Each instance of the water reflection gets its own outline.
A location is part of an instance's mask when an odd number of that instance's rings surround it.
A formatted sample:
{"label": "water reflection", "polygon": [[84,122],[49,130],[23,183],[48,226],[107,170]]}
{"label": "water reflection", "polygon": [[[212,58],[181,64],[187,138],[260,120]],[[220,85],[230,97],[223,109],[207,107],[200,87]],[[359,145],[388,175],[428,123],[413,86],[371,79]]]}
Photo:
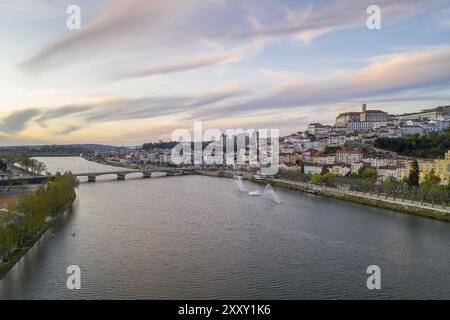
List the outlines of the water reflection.
{"label": "water reflection", "polygon": [[[50,231],[56,236],[45,235],[10,272],[0,283],[0,298],[45,298],[85,299],[114,298],[186,299],[215,298],[255,299],[272,298],[288,299],[321,298],[450,298],[450,258],[450,224],[442,222],[359,205],[318,196],[276,189],[276,193],[282,201],[278,204],[237,191],[232,179],[197,176],[182,176],[157,179],[136,178],[123,181],[103,177],[96,183],[82,183],[77,193],[78,197],[71,213],[64,216]],[[374,292],[366,289],[366,267],[372,264],[380,265],[382,272],[382,290]],[[82,289],[71,291],[66,288],[66,267],[72,264],[80,265],[82,272]],[[48,163],[49,168],[57,166],[72,167],[76,170],[85,170],[84,160],[73,158],[57,159],[52,157]],[[263,192],[264,187],[241,180],[243,189]]]}

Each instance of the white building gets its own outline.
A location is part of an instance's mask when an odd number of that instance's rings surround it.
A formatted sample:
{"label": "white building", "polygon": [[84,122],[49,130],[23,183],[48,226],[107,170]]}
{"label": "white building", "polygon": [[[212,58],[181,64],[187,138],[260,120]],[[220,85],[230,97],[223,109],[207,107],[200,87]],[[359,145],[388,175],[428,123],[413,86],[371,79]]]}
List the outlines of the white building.
{"label": "white building", "polygon": [[362,151],[358,150],[337,150],[336,155],[336,162],[339,163],[347,163],[349,164],[362,161],[363,157],[363,155]]}
{"label": "white building", "polygon": [[356,173],[356,175],[363,166],[364,168],[364,162],[360,161],[362,162],[356,162],[351,164],[351,171],[352,173]]}
{"label": "white building", "polygon": [[371,165],[371,166],[376,168],[388,166],[393,166],[397,164],[397,160],[396,159],[384,158],[366,158],[363,160]]}
{"label": "white building", "polygon": [[399,129],[402,136],[407,135],[421,134],[423,131],[422,127],[420,126],[407,126],[402,125]]}
{"label": "white building", "polygon": [[407,176],[407,170],[405,167],[391,166],[387,166],[383,167],[377,168],[377,176],[383,181],[390,177],[394,177],[397,181],[401,181],[403,178]]}
{"label": "white building", "polygon": [[339,163],[333,165],[331,171],[333,174],[341,176],[344,176],[351,172],[351,165],[347,163]]}
{"label": "white building", "polygon": [[321,174],[322,170],[322,166],[306,165],[304,165],[304,170],[305,174]]}
{"label": "white building", "polygon": [[316,157],[313,157],[313,161],[315,164],[330,165],[335,163],[336,161],[336,156],[334,155],[320,155]]}

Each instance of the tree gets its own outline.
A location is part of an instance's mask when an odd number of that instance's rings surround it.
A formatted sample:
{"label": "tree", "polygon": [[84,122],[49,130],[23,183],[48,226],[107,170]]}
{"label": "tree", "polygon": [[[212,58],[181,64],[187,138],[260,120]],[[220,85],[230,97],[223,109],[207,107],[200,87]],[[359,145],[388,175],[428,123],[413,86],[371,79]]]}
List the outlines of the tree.
{"label": "tree", "polygon": [[7,170],[7,165],[5,161],[1,160],[0,161],[0,171],[6,172]]}
{"label": "tree", "polygon": [[440,178],[436,175],[434,169],[431,169],[429,173],[426,175],[425,176],[421,185],[422,186],[429,187],[438,186],[440,182]]}
{"label": "tree", "polygon": [[408,178],[408,185],[411,187],[415,186],[419,186],[419,166],[417,160],[414,160],[412,163],[410,172]]}
{"label": "tree", "polygon": [[314,173],[311,178],[311,182],[314,184],[320,184],[322,181],[322,176],[320,174]]}
{"label": "tree", "polygon": [[441,133],[433,132],[421,135],[411,135],[400,138],[378,138],[375,142],[375,147],[377,148],[390,150],[405,156],[420,157],[425,157],[442,158],[445,153],[450,149],[450,128],[448,128]]}
{"label": "tree", "polygon": [[364,170],[359,171],[359,176],[360,174],[361,178],[373,180],[376,180],[377,176],[377,172],[375,168],[360,168]]}
{"label": "tree", "polygon": [[76,197],[75,190],[79,183],[76,177],[70,173],[58,174],[53,181],[49,181],[39,187],[36,192],[24,194],[8,204],[8,220],[4,223],[0,224],[0,255],[7,257],[12,248],[23,245],[43,228],[47,217],[50,217],[59,214],[72,204]]}

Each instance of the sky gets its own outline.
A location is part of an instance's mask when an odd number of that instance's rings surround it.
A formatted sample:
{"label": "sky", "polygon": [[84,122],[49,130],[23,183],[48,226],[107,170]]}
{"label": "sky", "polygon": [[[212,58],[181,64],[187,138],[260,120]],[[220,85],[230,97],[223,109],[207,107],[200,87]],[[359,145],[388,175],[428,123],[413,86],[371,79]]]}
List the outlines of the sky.
{"label": "sky", "polygon": [[[203,127],[221,129],[277,128],[284,134],[303,130],[311,121],[332,124],[339,112],[359,110],[362,103],[366,103],[369,109],[379,109],[395,114],[450,104],[450,2],[446,0],[319,0],[313,1],[291,0],[97,0],[0,0],[0,145],[24,145],[80,143],[100,143],[116,145],[135,145],[158,140],[169,140],[174,129],[184,128],[192,131],[194,121],[203,121]],[[81,29],[69,29],[66,22],[71,16],[66,9],[71,5],[79,6],[81,15]],[[380,7],[381,24],[379,29],[368,29],[366,22],[372,12],[366,13],[370,4]]]}

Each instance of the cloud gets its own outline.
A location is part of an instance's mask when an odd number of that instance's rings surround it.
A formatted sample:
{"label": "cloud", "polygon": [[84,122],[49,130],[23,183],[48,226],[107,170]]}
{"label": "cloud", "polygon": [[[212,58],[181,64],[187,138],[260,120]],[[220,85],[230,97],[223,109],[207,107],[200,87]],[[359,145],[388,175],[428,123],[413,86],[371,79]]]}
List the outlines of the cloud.
{"label": "cloud", "polygon": [[[96,125],[131,120],[151,119],[149,123],[158,124],[156,118],[168,117],[175,122],[186,122],[197,119],[226,123],[265,124],[272,122],[278,127],[288,127],[304,120],[298,108],[304,107],[310,112],[322,107],[322,112],[331,111],[329,107],[356,101],[373,102],[402,102],[416,100],[412,96],[422,94],[428,88],[433,88],[422,101],[448,96],[447,88],[450,83],[450,46],[430,47],[426,50],[405,52],[375,57],[369,61],[367,66],[354,70],[331,71],[318,77],[313,77],[298,73],[269,70],[268,74],[283,81],[269,90],[255,91],[241,85],[226,85],[195,95],[181,95],[149,96],[135,99],[118,98],[73,105],[62,105],[58,107],[26,109],[8,115],[0,121],[0,131],[6,133],[21,133],[33,119],[33,126],[48,127],[48,132],[54,135],[67,134]],[[438,92],[438,96],[432,94]]]}
{"label": "cloud", "polygon": [[362,98],[369,99],[373,97],[388,95],[414,89],[435,87],[446,88],[450,82],[450,46],[434,48],[426,51],[411,53],[407,53],[378,57],[372,64],[359,70],[346,72],[337,80],[333,74],[332,79],[316,81],[299,79],[295,81],[290,81],[283,85],[279,86],[269,94],[244,102],[223,108],[224,114],[245,113],[271,109],[287,109],[291,108],[341,102],[352,99]]}
{"label": "cloud", "polygon": [[189,7],[194,5],[201,0],[179,0],[157,1],[135,0],[119,0],[112,6],[100,13],[98,19],[89,25],[74,33],[71,33],[67,36],[46,47],[26,61],[21,65],[26,69],[33,71],[38,71],[75,61],[80,58],[89,55],[132,42],[129,40],[141,40],[149,34],[146,30],[157,30],[158,26],[161,26],[171,20],[176,20],[178,15],[182,14],[184,10],[189,11]]}
{"label": "cloud", "polygon": [[[44,14],[48,15],[50,12],[54,14],[54,1],[50,0],[2,0],[0,3],[0,10],[5,11],[9,11],[22,13]],[[62,0],[60,2],[64,4]]]}
{"label": "cloud", "polygon": [[96,106],[87,114],[84,117],[86,121],[90,122],[103,121],[116,121],[160,117],[169,115],[174,116],[188,112],[192,112],[198,108],[214,105],[214,104],[243,94],[247,91],[240,87],[234,87],[230,89],[217,90],[210,93],[206,93],[195,96],[176,96],[154,97],[146,97],[138,99],[121,99]]}
{"label": "cloud", "polygon": [[117,75],[116,78],[122,79],[129,78],[136,78],[172,73],[177,72],[181,72],[205,67],[220,63],[224,63],[239,60],[240,58],[239,54],[234,51],[232,52],[228,52],[216,54],[205,55],[201,57],[168,62],[149,67],[142,67],[138,69],[126,71]]}
{"label": "cloud", "polygon": [[26,109],[24,110],[16,111],[2,119],[0,122],[0,131],[6,133],[16,133],[21,131],[26,128],[27,123],[40,113],[40,111],[36,109]]}
{"label": "cloud", "polygon": [[[355,1],[331,0],[311,3],[264,0],[234,1],[212,0],[176,0],[158,1],[136,0],[118,0],[115,4],[106,10],[92,23],[44,48],[21,65],[31,71],[41,71],[54,67],[71,64],[85,57],[90,58],[95,55],[111,53],[109,57],[121,52],[118,57],[133,53],[136,59],[155,61],[155,57],[163,56],[170,60],[178,48],[188,48],[193,52],[204,52],[207,45],[213,43],[221,47],[238,48],[250,41],[271,39],[291,35],[295,38],[308,42],[321,35],[346,28],[357,27],[365,27],[366,9],[373,2],[368,0]],[[159,65],[151,65],[140,70],[122,71],[125,76],[136,77],[190,70],[224,62],[227,58],[226,54],[222,55],[213,54],[182,61],[169,61]],[[402,0],[398,1],[380,0],[376,3],[382,8],[383,20],[387,23],[394,22],[442,4],[444,0]]]}
{"label": "cloud", "polygon": [[91,106],[79,105],[66,105],[68,106],[58,107],[60,108],[46,110],[37,120],[41,125],[45,127],[46,126],[46,122],[50,120],[67,116],[75,114],[84,112],[89,110],[93,108]]}
{"label": "cloud", "polygon": [[[241,85],[224,85],[204,93],[190,96],[173,96],[147,97],[132,99],[118,98],[101,102],[96,102],[77,105],[63,105],[58,107],[46,108],[32,108],[18,111],[8,115],[0,120],[0,132],[18,134],[25,129],[28,122],[35,119],[34,127],[38,125],[42,128],[48,128],[47,132],[51,132],[54,134],[68,134],[79,130],[92,124],[97,124],[115,121],[135,120],[153,118],[168,116],[176,117],[184,113],[190,113],[197,109],[214,105],[222,102],[243,95],[249,91]],[[64,118],[68,118],[63,121],[60,121]]]}

